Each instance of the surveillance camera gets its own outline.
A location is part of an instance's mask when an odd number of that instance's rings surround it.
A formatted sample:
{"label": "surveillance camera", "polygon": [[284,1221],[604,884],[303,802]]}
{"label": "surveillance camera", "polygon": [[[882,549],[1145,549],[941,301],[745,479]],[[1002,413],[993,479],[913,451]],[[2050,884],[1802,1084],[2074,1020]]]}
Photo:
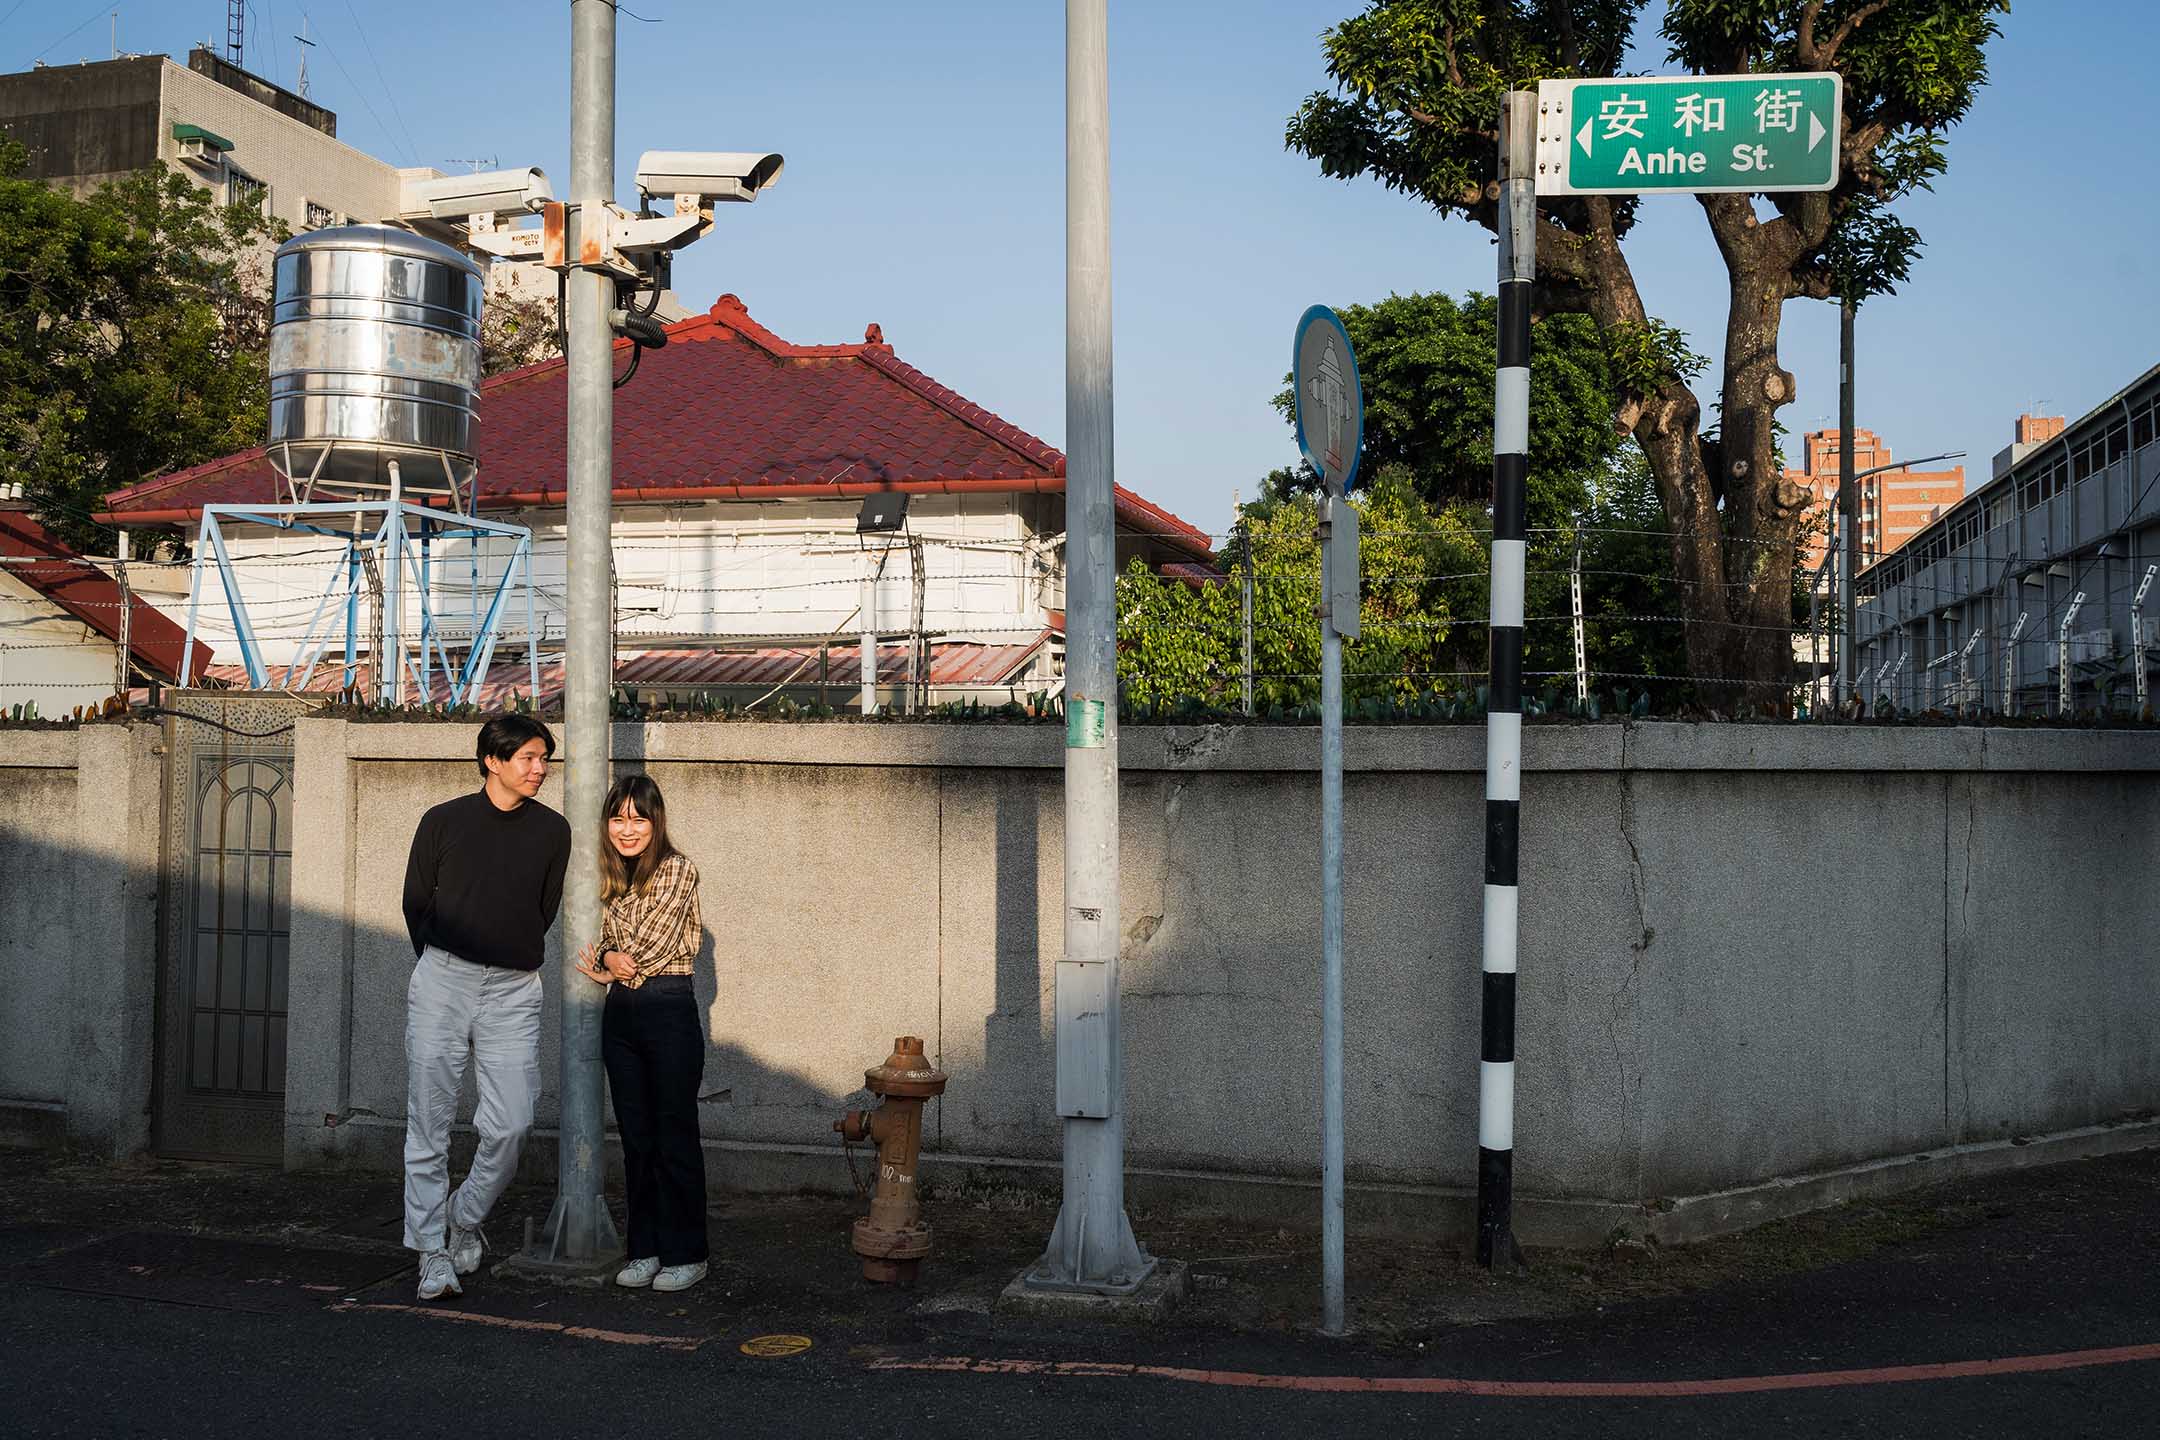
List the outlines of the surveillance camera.
{"label": "surveillance camera", "polygon": [[639,191],[646,196],[693,195],[707,201],[750,201],[779,178],[785,162],[780,154],[757,152],[715,152],[649,151],[640,157],[636,178]]}
{"label": "surveillance camera", "polygon": [[443,177],[419,182],[414,192],[419,202],[437,220],[460,220],[477,215],[536,212],[555,197],[547,177],[539,167]]}

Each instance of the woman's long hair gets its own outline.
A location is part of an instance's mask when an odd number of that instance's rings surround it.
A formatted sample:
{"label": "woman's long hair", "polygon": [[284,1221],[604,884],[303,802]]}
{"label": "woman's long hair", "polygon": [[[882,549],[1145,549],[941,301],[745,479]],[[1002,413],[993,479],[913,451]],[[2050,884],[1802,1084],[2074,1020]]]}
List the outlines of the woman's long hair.
{"label": "woman's long hair", "polygon": [[[627,893],[642,890],[663,862],[676,853],[668,838],[664,800],[657,784],[646,774],[631,774],[616,781],[607,794],[602,813],[603,837],[600,849],[601,895],[603,905]],[[632,862],[621,855],[605,832],[607,821],[627,810],[651,822],[652,832],[649,844]]]}

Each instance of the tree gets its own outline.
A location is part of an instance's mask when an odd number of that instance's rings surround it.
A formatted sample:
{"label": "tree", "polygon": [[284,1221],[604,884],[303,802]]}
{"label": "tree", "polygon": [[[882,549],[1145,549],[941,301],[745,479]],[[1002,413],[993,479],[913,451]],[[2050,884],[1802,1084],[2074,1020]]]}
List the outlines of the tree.
{"label": "tree", "polygon": [[483,376],[492,376],[561,355],[557,304],[553,298],[541,299],[519,293],[498,291],[487,296],[482,319],[481,342]]}
{"label": "tree", "polygon": [[[1423,498],[1436,505],[1489,503],[1493,460],[1493,374],[1498,308],[1492,297],[1474,292],[1459,302],[1444,294],[1395,295],[1368,305],[1350,305],[1337,309],[1354,347],[1364,398],[1364,474],[1402,465]],[[1533,363],[1529,524],[1548,529],[1568,524],[1626,438],[1612,427],[1615,364],[1595,323],[1582,315],[1558,315],[1541,323]],[[1288,376],[1272,402],[1288,424],[1293,418]]]}
{"label": "tree", "polygon": [[206,192],[162,164],[105,185],[83,200],[23,176],[21,147],[0,142],[0,468],[21,483],[41,523],[78,548],[103,549],[91,517],[109,491],[259,442],[266,423],[267,290],[262,262],[266,245],[282,238],[282,226],[249,208],[217,206]]}
{"label": "tree", "polygon": [[[1277,493],[1241,516],[1245,537],[1224,553],[1228,581],[1197,584],[1163,577],[1136,559],[1118,579],[1119,686],[1132,703],[1159,706],[1193,703],[1230,709],[1242,702],[1242,590],[1248,544],[1253,584],[1255,703],[1259,712],[1308,706],[1318,701],[1320,561],[1315,500],[1310,494]],[[1459,609],[1464,598],[1481,592],[1482,540],[1456,511],[1435,512],[1420,499],[1406,469],[1394,465],[1352,501],[1360,513],[1363,635],[1344,645],[1346,698],[1411,697],[1445,687],[1455,615],[1484,611]]]}
{"label": "tree", "polygon": [[[1852,299],[1893,292],[1907,279],[1921,239],[1892,207],[1946,169],[1945,139],[1985,81],[1984,51],[2007,0],[1669,0],[1659,30],[1670,62],[1692,74],[1836,70],[1845,80],[1841,180],[1834,192],[1763,196],[1703,195],[1696,200],[1722,257],[1730,300],[1713,430],[1672,333],[1647,315],[1625,250],[1638,210],[1633,197],[1552,197],[1537,204],[1535,313],[1591,315],[1620,359],[1624,396],[1614,418],[1642,444],[1671,533],[1672,564],[1683,591],[1688,666],[1696,677],[1742,677],[1753,700],[1783,697],[1789,681],[1794,558],[1808,502],[1775,461],[1776,413],[1794,399],[1794,380],[1777,359],[1784,301]],[[1450,215],[1497,227],[1497,120],[1504,91],[1542,79],[1617,75],[1634,39],[1644,0],[1372,0],[1364,12],[1328,30],[1322,41],[1334,93],[1314,93],[1288,123],[1287,142],[1335,177],[1371,176]]]}

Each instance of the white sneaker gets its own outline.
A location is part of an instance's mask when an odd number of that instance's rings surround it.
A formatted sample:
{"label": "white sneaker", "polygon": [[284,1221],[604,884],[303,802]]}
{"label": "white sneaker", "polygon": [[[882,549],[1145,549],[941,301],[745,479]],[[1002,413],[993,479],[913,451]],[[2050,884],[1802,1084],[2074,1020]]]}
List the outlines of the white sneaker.
{"label": "white sneaker", "polygon": [[478,1227],[468,1229],[453,1222],[449,1225],[446,1247],[456,1274],[460,1276],[472,1274],[479,1268],[486,1246],[485,1237]]}
{"label": "white sneaker", "polygon": [[625,1288],[643,1288],[651,1285],[661,1270],[660,1262],[655,1256],[632,1261],[617,1273],[615,1284]]}
{"label": "white sneaker", "polygon": [[670,1292],[684,1290],[704,1279],[708,1271],[708,1262],[699,1261],[691,1264],[672,1266],[659,1270],[652,1282],[652,1288],[659,1292]]}
{"label": "white sneaker", "polygon": [[463,1294],[449,1251],[432,1251],[421,1259],[419,1270],[418,1298],[423,1301],[437,1301],[446,1294]]}

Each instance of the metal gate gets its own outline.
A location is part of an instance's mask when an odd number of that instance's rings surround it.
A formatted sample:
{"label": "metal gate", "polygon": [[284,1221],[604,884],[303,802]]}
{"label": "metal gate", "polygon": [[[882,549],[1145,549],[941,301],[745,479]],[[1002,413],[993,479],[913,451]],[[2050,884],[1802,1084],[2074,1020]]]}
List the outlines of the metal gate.
{"label": "metal gate", "polygon": [[167,798],[164,823],[155,1144],[163,1155],[273,1162],[282,1156],[294,771],[291,723],[315,703],[280,695],[186,692],[167,698],[166,747]]}

